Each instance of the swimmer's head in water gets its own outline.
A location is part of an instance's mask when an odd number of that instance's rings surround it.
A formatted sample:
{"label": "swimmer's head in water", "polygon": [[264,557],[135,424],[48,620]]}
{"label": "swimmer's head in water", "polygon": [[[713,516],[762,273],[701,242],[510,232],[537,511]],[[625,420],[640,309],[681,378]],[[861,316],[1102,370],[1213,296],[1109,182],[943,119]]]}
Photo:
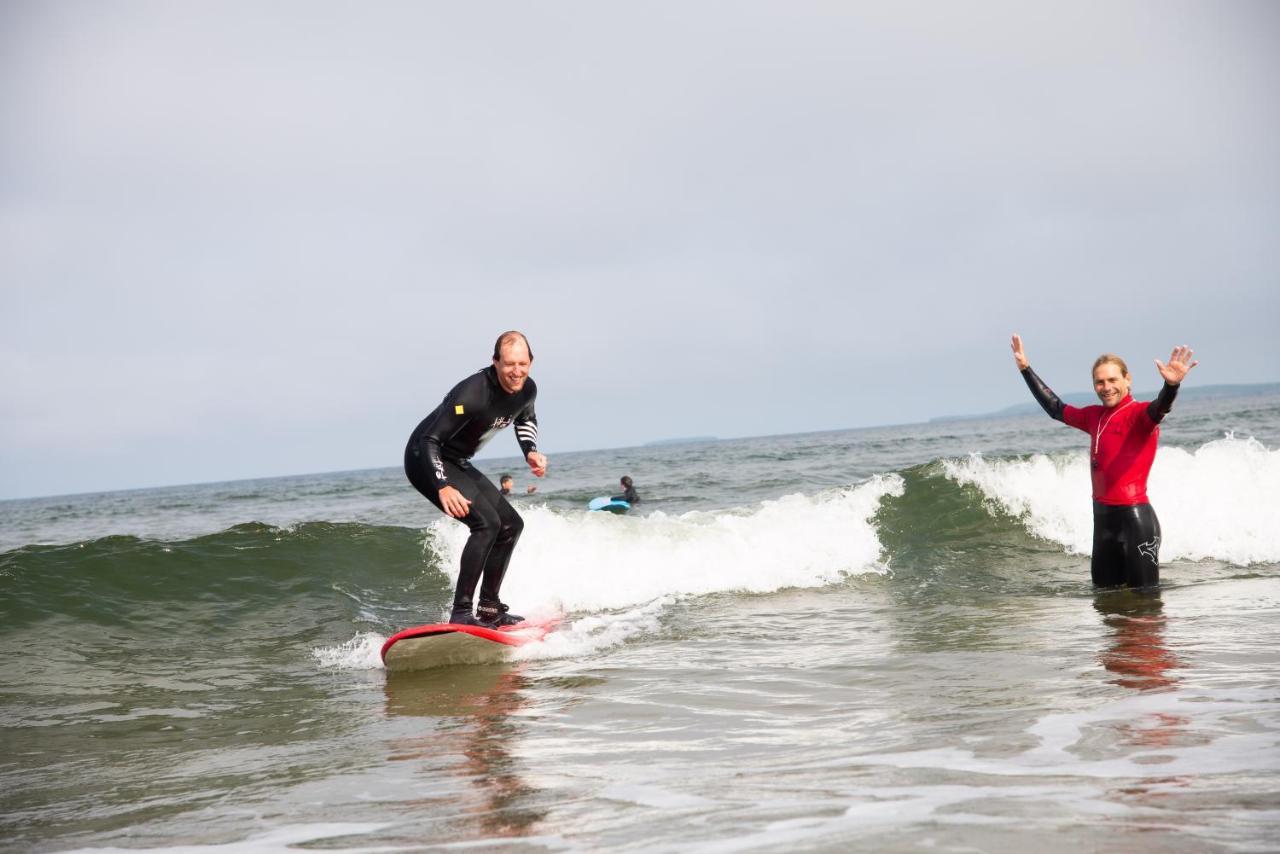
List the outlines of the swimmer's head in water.
{"label": "swimmer's head in water", "polygon": [[628,489],[632,488],[633,484],[633,479],[629,476],[623,476],[621,479],[621,484],[624,488]]}
{"label": "swimmer's head in water", "polygon": [[1108,408],[1115,406],[1129,394],[1132,381],[1126,363],[1118,355],[1107,353],[1098,357],[1094,364],[1092,374],[1094,389],[1100,401]]}

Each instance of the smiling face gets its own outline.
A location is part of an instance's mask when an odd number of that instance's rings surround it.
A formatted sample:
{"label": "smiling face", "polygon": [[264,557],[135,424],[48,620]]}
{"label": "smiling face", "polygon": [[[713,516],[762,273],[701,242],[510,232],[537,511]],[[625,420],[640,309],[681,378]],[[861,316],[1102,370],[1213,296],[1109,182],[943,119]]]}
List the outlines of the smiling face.
{"label": "smiling face", "polygon": [[527,345],[521,338],[507,341],[500,349],[498,358],[493,360],[499,383],[505,392],[512,394],[521,391],[527,379],[532,359]]}
{"label": "smiling face", "polygon": [[1095,392],[1104,406],[1110,408],[1114,407],[1129,394],[1131,379],[1128,373],[1119,365],[1111,361],[1103,361],[1096,365],[1093,372],[1093,379]]}

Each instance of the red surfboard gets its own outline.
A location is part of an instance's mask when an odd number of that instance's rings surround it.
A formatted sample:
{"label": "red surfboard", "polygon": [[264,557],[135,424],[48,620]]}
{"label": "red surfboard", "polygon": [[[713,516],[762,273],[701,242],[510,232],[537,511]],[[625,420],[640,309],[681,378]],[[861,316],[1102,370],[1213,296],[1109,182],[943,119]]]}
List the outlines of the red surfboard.
{"label": "red surfboard", "polygon": [[425,669],[456,664],[475,664],[499,662],[508,659],[512,648],[541,640],[559,624],[560,616],[551,618],[525,621],[509,627],[493,628],[445,623],[419,626],[403,630],[390,637],[383,645],[380,655],[388,672]]}

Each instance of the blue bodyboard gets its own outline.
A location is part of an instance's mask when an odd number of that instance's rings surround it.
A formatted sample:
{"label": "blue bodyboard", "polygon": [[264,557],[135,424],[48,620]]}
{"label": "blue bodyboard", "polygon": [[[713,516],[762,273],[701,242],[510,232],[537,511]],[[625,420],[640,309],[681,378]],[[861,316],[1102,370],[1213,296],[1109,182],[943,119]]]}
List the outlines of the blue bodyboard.
{"label": "blue bodyboard", "polygon": [[592,511],[604,511],[619,514],[625,513],[629,510],[631,505],[627,502],[622,500],[616,500],[608,496],[602,496],[592,499],[588,504],[588,509]]}

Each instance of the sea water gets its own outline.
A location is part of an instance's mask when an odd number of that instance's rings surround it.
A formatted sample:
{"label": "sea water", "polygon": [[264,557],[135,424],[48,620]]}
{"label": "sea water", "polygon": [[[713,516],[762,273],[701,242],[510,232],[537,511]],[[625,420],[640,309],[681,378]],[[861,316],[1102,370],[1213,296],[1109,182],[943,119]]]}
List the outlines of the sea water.
{"label": "sea water", "polygon": [[[542,427],[552,469],[535,495],[515,499],[526,523],[502,595],[521,614],[566,614],[563,629],[500,664],[387,675],[378,649],[395,630],[438,619],[448,604],[466,528],[441,516],[392,469],[0,503],[0,850],[407,851],[446,849],[581,851],[1008,850],[1275,851],[1280,823],[1280,396],[1180,402],[1164,427],[1149,491],[1164,530],[1159,593],[1096,592],[1089,586],[1090,508],[1085,436],[1039,415],[558,455],[552,412]],[[631,474],[645,502],[625,517],[584,511],[589,498],[614,491],[620,475]],[[516,458],[478,461],[492,478],[508,470],[530,483]]]}

